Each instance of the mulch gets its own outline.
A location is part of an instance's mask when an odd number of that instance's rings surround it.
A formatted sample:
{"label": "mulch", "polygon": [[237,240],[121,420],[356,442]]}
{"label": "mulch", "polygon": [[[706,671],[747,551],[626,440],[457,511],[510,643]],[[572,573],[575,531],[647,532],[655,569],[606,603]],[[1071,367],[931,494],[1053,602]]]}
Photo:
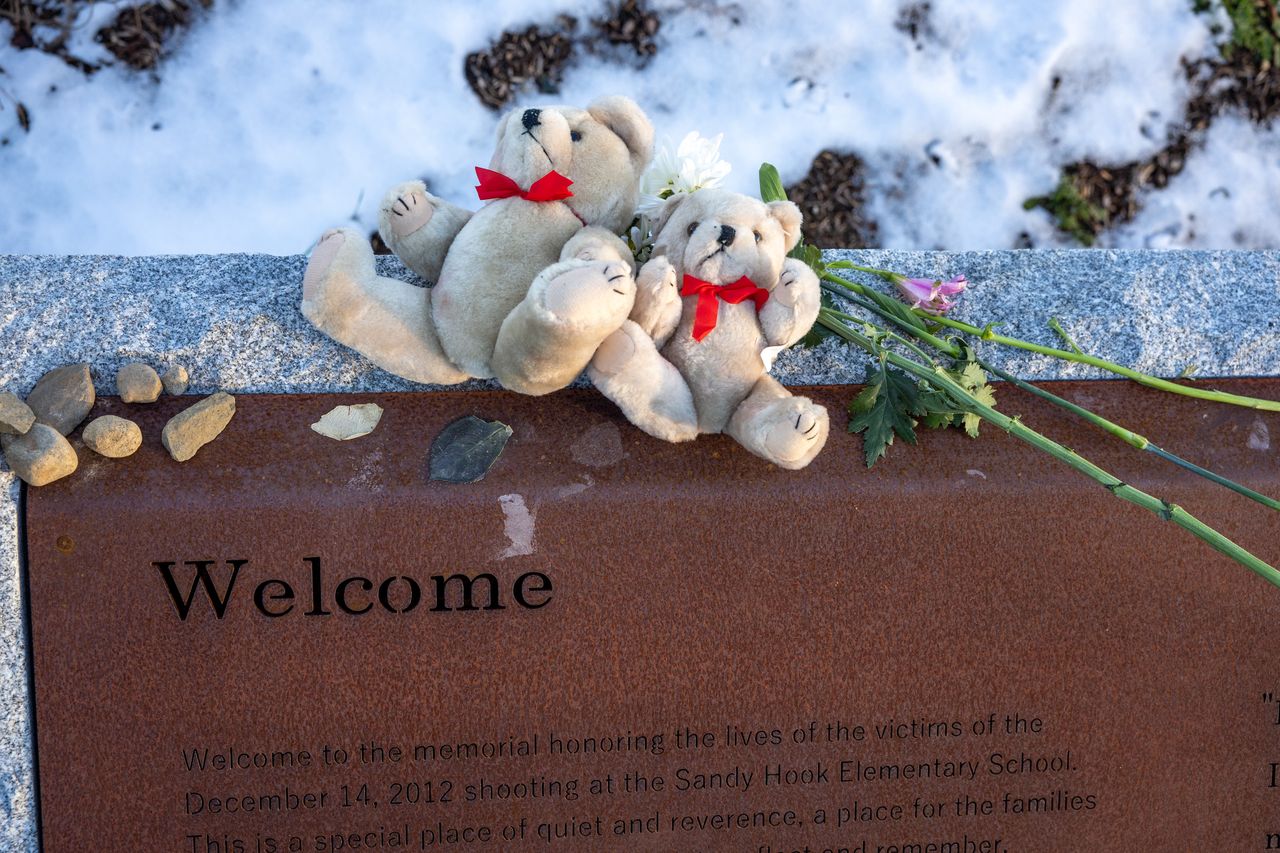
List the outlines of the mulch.
{"label": "mulch", "polygon": [[877,225],[866,214],[866,165],[857,154],[823,150],[814,158],[809,171],[802,180],[787,188],[787,196],[800,207],[804,219],[803,232],[806,242],[825,248],[864,248],[876,245]]}
{"label": "mulch", "polygon": [[1166,146],[1149,158],[1117,164],[1100,164],[1087,160],[1069,164],[1064,170],[1064,176],[1084,200],[1101,211],[1101,217],[1085,226],[1095,237],[1107,228],[1133,220],[1141,208],[1140,195],[1148,190],[1165,188],[1171,179],[1183,171],[1190,153],[1202,145],[1207,131],[1217,117],[1226,113],[1242,114],[1258,125],[1271,126],[1280,114],[1280,68],[1246,51],[1238,50],[1225,59],[1208,59],[1184,63],[1185,72],[1192,88],[1183,121],[1170,130]]}
{"label": "mulch", "polygon": [[661,22],[642,0],[625,0],[609,7],[605,17],[591,20],[585,28],[573,16],[561,15],[551,24],[530,26],[522,30],[504,32],[484,50],[469,53],[464,62],[464,73],[468,83],[480,101],[496,111],[520,94],[531,89],[543,94],[556,94],[566,70],[576,57],[584,54],[601,55],[620,61],[629,61],[641,68],[658,50],[657,35]]}
{"label": "mulch", "polygon": [[[143,71],[154,69],[171,45],[171,37],[192,24],[195,3],[190,0],[161,0],[121,8],[111,22],[99,29],[94,39],[119,60],[135,70]],[[199,6],[207,9],[212,6],[213,0],[196,0]]]}

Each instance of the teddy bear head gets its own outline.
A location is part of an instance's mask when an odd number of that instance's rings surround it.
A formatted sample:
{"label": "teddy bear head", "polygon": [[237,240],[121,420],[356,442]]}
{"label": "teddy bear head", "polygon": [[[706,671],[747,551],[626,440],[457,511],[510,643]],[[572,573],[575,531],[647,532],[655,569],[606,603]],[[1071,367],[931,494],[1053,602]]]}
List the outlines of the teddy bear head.
{"label": "teddy bear head", "polygon": [[770,287],[778,281],[785,256],[799,241],[802,217],[799,208],[790,201],[764,202],[746,195],[719,189],[701,189],[692,193],[676,195],[667,200],[654,222],[655,242],[653,255],[664,255],[679,272],[718,285],[729,284],[744,276],[763,287]]}
{"label": "teddy bear head", "polygon": [[644,113],[631,99],[617,95],[598,99],[585,109],[555,105],[536,109],[514,109],[499,122],[496,147],[490,168],[505,174],[525,189],[553,170],[570,179],[572,196],[564,201],[585,224],[601,227],[618,234],[630,224],[637,201],[639,181],[653,154],[653,127]]}

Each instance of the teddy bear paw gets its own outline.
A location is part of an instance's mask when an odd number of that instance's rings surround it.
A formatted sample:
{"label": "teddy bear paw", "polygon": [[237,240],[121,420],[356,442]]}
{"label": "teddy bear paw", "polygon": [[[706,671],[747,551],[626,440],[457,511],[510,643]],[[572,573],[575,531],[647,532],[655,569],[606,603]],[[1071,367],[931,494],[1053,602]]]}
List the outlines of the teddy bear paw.
{"label": "teddy bear paw", "polygon": [[422,229],[431,219],[436,211],[422,181],[416,180],[401,184],[393,188],[384,196],[379,213],[379,229],[385,238],[403,239]]}
{"label": "teddy bear paw", "polygon": [[636,286],[628,264],[618,261],[578,261],[545,282],[543,294],[543,306],[559,323],[584,329],[612,331],[621,325],[632,309],[636,295]]}
{"label": "teddy bear paw", "polygon": [[641,269],[636,282],[636,299],[630,317],[661,348],[678,325],[682,310],[682,302],[678,289],[676,269],[664,258],[653,258]]}
{"label": "teddy bear paw", "polygon": [[828,414],[824,408],[803,397],[788,397],[779,400],[762,414],[764,419],[763,448],[771,460],[784,468],[801,468],[808,464],[825,444],[829,429]]}

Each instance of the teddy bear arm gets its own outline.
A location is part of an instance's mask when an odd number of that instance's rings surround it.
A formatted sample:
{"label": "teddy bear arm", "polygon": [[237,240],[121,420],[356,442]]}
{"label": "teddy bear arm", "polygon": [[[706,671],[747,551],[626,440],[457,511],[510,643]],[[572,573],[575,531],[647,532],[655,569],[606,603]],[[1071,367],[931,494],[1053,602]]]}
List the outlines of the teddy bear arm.
{"label": "teddy bear arm", "polygon": [[428,281],[437,282],[447,253],[457,235],[472,216],[471,212],[436,197],[427,192],[423,181],[410,181],[391,188],[383,199],[379,211],[379,234],[384,242],[409,269]]}
{"label": "teddy bear arm", "polygon": [[619,237],[606,229],[596,226],[588,226],[582,228],[568,240],[561,252],[560,260],[611,261],[619,261],[628,264],[634,273],[634,257],[626,243]]}
{"label": "teddy bear arm", "polygon": [[680,321],[683,308],[677,285],[678,275],[674,267],[664,255],[651,257],[641,269],[637,277],[637,291],[636,300],[630,318],[653,339],[656,346],[660,351],[677,327]]}
{"label": "teddy bear arm", "polygon": [[791,346],[807,334],[817,319],[820,307],[821,290],[817,276],[808,265],[794,258],[786,258],[778,283],[772,291],[768,301],[758,314],[766,339],[771,346]]}

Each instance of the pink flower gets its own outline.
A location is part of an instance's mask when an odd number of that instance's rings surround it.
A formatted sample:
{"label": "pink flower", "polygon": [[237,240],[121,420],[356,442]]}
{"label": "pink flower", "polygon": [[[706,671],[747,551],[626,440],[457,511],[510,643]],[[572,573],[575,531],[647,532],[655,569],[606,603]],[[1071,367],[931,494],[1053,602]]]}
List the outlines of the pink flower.
{"label": "pink flower", "polygon": [[946,281],[899,277],[895,278],[895,283],[904,298],[914,307],[933,314],[942,314],[954,307],[955,301],[950,298],[964,291],[969,283],[963,274]]}

